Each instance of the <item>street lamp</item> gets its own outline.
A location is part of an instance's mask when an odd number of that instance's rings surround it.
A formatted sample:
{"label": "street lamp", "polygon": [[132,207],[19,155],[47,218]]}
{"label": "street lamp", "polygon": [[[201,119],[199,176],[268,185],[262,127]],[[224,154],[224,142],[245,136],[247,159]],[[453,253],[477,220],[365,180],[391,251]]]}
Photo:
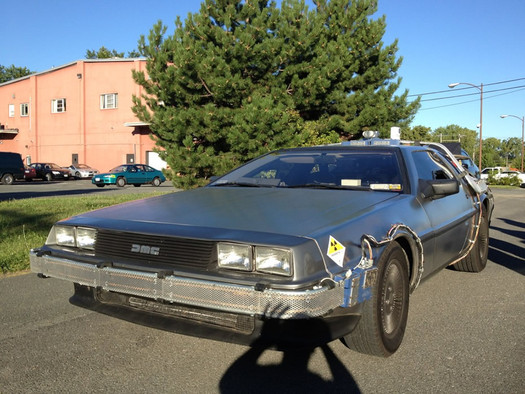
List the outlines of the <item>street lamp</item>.
{"label": "street lamp", "polygon": [[457,83],[452,83],[448,85],[449,88],[453,88],[457,86],[462,84],[471,86],[472,87],[477,88],[480,92],[480,118],[479,131],[480,135],[479,137],[480,141],[479,146],[479,165],[478,165],[481,172],[482,166],[482,129],[483,107],[483,83],[480,84],[480,86],[475,85],[470,83],[460,82],[455,82]]}
{"label": "street lamp", "polygon": [[522,131],[521,150],[521,172],[525,171],[524,170],[524,151],[525,123],[525,115],[524,117],[520,117],[515,115],[500,115],[501,118],[512,117],[519,119],[522,123]]}

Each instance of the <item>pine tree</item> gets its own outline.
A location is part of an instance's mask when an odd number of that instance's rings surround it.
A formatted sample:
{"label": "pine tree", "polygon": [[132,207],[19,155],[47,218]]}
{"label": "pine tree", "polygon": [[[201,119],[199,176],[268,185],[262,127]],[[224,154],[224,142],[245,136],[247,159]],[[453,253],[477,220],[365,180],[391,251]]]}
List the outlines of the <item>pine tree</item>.
{"label": "pine tree", "polygon": [[394,80],[402,59],[396,59],[397,42],[384,48],[381,41],[385,27],[384,18],[376,21],[369,19],[376,10],[375,1],[318,0],[313,10],[309,10],[303,0],[283,0],[280,9],[267,0],[204,0],[198,13],[189,15],[183,24],[177,17],[174,36],[164,38],[166,27],[159,22],[151,30],[147,41],[143,36],[139,43],[140,53],[148,58],[147,73],[136,72],[133,77],[144,89],[145,95],[134,98],[134,110],[139,119],[148,122],[159,146],[165,149],[163,155],[173,171],[171,177],[176,186],[187,188],[205,183],[210,176],[218,175],[247,160],[277,148],[304,144],[307,138],[324,141],[357,136],[364,129],[389,129],[390,125],[407,122],[417,109],[417,103],[406,104],[407,91],[400,97],[393,96],[400,82]]}

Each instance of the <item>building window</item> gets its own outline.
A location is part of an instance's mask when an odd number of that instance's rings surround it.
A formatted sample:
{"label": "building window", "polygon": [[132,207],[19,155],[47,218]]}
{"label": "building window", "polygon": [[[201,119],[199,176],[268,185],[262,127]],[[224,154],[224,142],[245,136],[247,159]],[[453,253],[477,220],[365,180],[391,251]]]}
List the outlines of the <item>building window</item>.
{"label": "building window", "polygon": [[118,108],[118,94],[116,93],[113,93],[109,94],[104,94],[100,96],[100,109],[114,109]]}
{"label": "building window", "polygon": [[20,105],[20,116],[25,117],[29,115],[29,107],[28,103],[23,103],[21,104]]}
{"label": "building window", "polygon": [[59,113],[66,112],[66,99],[64,98],[60,99],[56,99],[52,100],[52,113]]}
{"label": "building window", "polygon": [[8,116],[10,117],[14,117],[15,115],[15,105],[13,104],[9,104],[8,109]]}

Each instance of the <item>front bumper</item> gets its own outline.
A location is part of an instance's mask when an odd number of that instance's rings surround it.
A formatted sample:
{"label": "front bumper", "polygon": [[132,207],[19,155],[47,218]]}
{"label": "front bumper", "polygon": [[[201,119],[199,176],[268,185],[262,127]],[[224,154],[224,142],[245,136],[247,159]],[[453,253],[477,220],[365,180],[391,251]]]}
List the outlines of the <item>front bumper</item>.
{"label": "front bumper", "polygon": [[285,290],[227,283],[170,275],[165,276],[153,273],[83,263],[42,253],[38,250],[31,250],[30,255],[31,271],[46,276],[65,280],[85,286],[122,294],[131,295],[171,303],[181,304],[244,315],[259,315],[267,318],[288,319],[305,319],[326,316],[340,306],[351,306],[357,302],[357,294],[361,277],[338,281],[329,281],[329,284],[308,289],[294,290]]}
{"label": "front bumper", "polygon": [[95,175],[91,178],[93,184],[99,184],[108,185],[115,184],[116,182],[116,178],[98,177],[100,176]]}

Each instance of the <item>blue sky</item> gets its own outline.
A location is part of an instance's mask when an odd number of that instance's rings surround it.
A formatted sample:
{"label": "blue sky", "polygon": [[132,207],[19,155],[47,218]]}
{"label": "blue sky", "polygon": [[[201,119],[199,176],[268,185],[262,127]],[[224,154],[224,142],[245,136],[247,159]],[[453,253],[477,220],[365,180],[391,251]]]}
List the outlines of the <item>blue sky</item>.
{"label": "blue sky", "polygon": [[[374,17],[386,15],[387,29],[383,41],[387,45],[398,39],[398,56],[403,56],[403,63],[397,74],[403,79],[401,90],[408,89],[411,95],[445,91],[438,94],[424,95],[422,105],[412,124],[434,128],[454,124],[474,130],[479,123],[480,109],[479,90],[465,84],[449,90],[448,83],[463,82],[479,86],[484,83],[483,118],[483,138],[494,137],[501,139],[521,136],[521,122],[514,118],[500,119],[501,113],[525,117],[525,0],[379,0],[379,11]],[[199,12],[200,0],[161,0],[148,2],[133,0],[48,0],[26,0],[23,4],[12,1],[2,3],[2,21],[0,25],[0,65],[26,67],[34,71],[42,71],[84,58],[88,49],[97,50],[102,46],[126,53],[136,48],[140,35],[146,36],[156,21],[161,20],[169,27],[168,34],[172,34],[177,15],[184,20],[189,13]],[[461,94],[473,94],[465,97],[449,98]]]}

